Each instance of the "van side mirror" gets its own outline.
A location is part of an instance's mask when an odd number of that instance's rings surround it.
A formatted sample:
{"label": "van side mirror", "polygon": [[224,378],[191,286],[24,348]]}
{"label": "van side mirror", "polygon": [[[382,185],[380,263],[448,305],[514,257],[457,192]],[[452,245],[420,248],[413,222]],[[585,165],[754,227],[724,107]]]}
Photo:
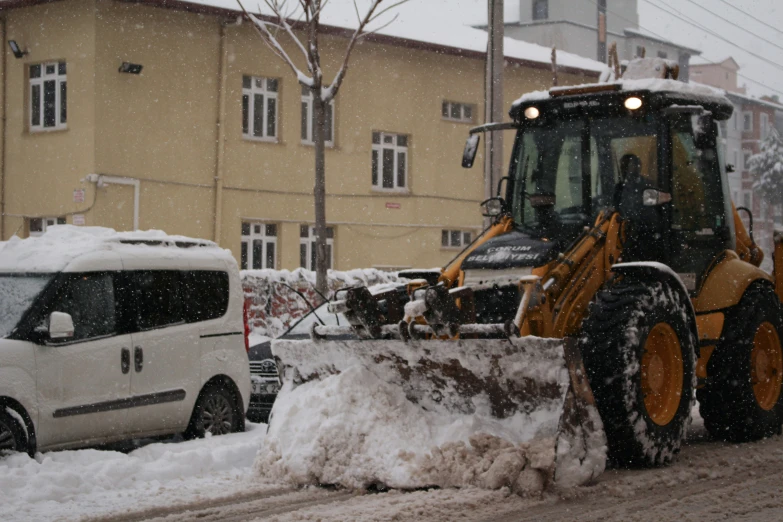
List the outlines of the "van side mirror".
{"label": "van side mirror", "polygon": [[474,163],[478,148],[480,140],[480,134],[471,134],[467,139],[464,150],[463,154],[462,165],[463,168],[472,168]]}
{"label": "van side mirror", "polygon": [[72,318],[70,314],[55,311],[51,313],[49,320],[49,328],[48,330],[50,339],[66,339],[74,336],[74,326]]}

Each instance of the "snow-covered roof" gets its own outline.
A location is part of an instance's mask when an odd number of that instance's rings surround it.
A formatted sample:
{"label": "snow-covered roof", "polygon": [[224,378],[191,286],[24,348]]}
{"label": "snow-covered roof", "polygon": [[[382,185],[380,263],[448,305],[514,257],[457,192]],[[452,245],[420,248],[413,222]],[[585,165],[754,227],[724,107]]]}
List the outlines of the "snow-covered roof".
{"label": "snow-covered roof", "polygon": [[[486,52],[488,34],[485,30],[473,27],[487,21],[485,15],[478,14],[486,10],[486,0],[411,0],[390,10],[368,27],[368,31],[379,30],[369,38],[383,43],[410,45],[418,42],[422,47],[444,52],[451,50],[461,54],[483,56]],[[507,60],[540,65],[548,68],[552,57],[550,48],[509,38],[504,38],[504,49]],[[238,15],[241,10],[236,0],[141,0],[142,3],[169,7],[231,15]],[[339,29],[354,30],[358,24],[353,0],[330,0],[321,13],[321,25]],[[601,62],[558,50],[557,60],[559,67],[565,70],[572,69],[592,73],[600,73],[606,70],[606,65]],[[258,2],[242,2],[251,13],[272,16],[272,10],[263,2]],[[370,0],[357,0],[359,12],[364,14]],[[289,18],[298,19],[298,11],[293,11]],[[289,0],[289,5],[292,9],[297,2]]]}
{"label": "snow-covered roof", "polygon": [[681,49],[687,51],[693,55],[700,55],[702,51],[681,45],[665,39],[641,28],[624,28],[624,34],[639,37]]}
{"label": "snow-covered roof", "polygon": [[[229,252],[217,246],[214,242],[181,236],[169,235],[159,230],[128,232],[117,232],[113,229],[101,227],[85,227],[69,225],[59,225],[51,227],[41,236],[24,239],[15,236],[0,246],[0,272],[48,273],[62,271],[73,261],[82,256],[100,254],[104,252],[137,252],[141,249],[156,248],[162,257],[192,257],[196,251],[200,254],[208,250],[210,256],[232,258]],[[198,246],[199,248],[178,248],[178,246]]]}
{"label": "snow-covered roof", "polygon": [[[728,104],[731,102],[726,98],[726,92],[720,89],[701,84],[689,83],[669,79],[647,78],[649,79],[623,80],[612,83],[619,86],[620,91],[644,91],[681,93],[691,96],[709,98],[716,101]],[[513,103],[514,107],[528,102],[549,100],[551,97],[550,93],[559,91],[604,86],[608,84],[596,84],[577,85],[551,89],[546,91],[535,91],[525,94]]]}

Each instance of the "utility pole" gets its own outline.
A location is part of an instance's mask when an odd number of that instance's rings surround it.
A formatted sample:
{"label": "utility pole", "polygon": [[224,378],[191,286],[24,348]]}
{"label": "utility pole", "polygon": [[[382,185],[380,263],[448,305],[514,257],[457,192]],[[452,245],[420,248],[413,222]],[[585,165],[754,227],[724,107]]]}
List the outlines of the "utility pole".
{"label": "utility pole", "polygon": [[596,4],[597,6],[597,56],[596,58],[598,62],[607,63],[607,0],[598,0]]}
{"label": "utility pole", "polygon": [[[504,56],[503,41],[504,35],[503,0],[488,0],[488,40],[486,64],[485,93],[485,123],[502,122],[504,113],[503,90],[503,78]],[[487,132],[485,142],[485,198],[490,198],[496,196],[497,185],[502,176],[503,158],[503,144],[501,132]]]}

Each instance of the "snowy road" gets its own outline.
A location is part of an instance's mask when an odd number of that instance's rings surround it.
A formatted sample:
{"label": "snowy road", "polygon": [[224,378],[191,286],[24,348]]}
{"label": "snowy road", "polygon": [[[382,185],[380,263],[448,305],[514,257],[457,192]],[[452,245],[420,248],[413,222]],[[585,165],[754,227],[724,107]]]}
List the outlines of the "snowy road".
{"label": "snowy road", "polygon": [[0,461],[0,520],[97,520],[119,522],[154,520],[177,522],[188,520],[218,521],[270,520],[274,521],[415,520],[434,522],[457,520],[498,521],[549,520],[608,521],[619,520],[783,520],[783,437],[738,446],[709,441],[697,418],[686,446],[676,464],[665,469],[607,471],[596,484],[558,496],[551,493],[542,499],[524,499],[499,491],[472,489],[361,494],[320,488],[292,489],[285,485],[260,482],[250,468],[258,445],[263,442],[265,427],[252,425],[248,433],[211,439],[173,444],[154,443],[127,454],[110,451],[89,450],[48,453],[35,460],[19,455]]}

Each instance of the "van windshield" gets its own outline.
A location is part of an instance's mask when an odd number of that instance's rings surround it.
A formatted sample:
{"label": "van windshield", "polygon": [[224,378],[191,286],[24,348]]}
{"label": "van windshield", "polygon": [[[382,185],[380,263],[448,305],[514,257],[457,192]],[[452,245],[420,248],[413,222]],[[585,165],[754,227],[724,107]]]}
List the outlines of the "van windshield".
{"label": "van windshield", "polygon": [[37,297],[53,277],[53,274],[0,274],[0,338],[8,337],[18,324],[24,314],[29,308]]}

